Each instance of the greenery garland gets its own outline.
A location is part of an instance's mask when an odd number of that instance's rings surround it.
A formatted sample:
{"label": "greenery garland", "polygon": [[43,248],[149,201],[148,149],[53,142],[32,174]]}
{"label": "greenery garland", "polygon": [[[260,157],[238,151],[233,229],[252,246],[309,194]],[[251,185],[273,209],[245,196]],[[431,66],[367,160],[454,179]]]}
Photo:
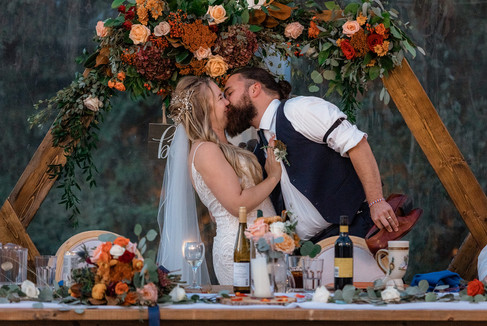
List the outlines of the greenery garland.
{"label": "greenery garland", "polygon": [[[50,166],[51,177],[60,179],[58,187],[65,189],[61,201],[71,213],[70,218],[75,225],[79,214],[78,201],[74,188],[80,189],[76,176],[78,169],[90,186],[96,185],[94,174],[96,170],[91,154],[98,141],[97,133],[104,113],[111,109],[110,98],[118,92],[128,92],[134,100],[156,94],[168,105],[170,93],[183,75],[208,75],[222,86],[232,70],[245,66],[264,66],[267,58],[276,56],[286,63],[291,58],[306,56],[317,64],[311,75],[312,83],[308,88],[310,92],[318,92],[320,83],[328,82],[328,95],[334,92],[340,95],[342,108],[352,122],[359,107],[357,95],[365,92],[369,81],[385,76],[403,61],[406,52],[415,57],[416,50],[425,53],[407,37],[405,30],[410,27],[400,21],[396,9],[385,9],[380,0],[363,0],[349,4],[342,9],[334,0],[320,4],[313,0],[308,0],[302,5],[289,0],[114,0],[111,7],[119,12],[117,17],[98,22],[94,39],[99,44],[93,53],[84,53],[76,60],[85,66],[84,74],[77,74],[75,80],[49,100],[39,102],[35,108],[44,108],[29,119],[32,126],[48,121],[52,112],[57,114],[52,128],[53,144],[63,148],[67,159],[66,164]],[[389,102],[389,94],[383,88],[380,99]]]}

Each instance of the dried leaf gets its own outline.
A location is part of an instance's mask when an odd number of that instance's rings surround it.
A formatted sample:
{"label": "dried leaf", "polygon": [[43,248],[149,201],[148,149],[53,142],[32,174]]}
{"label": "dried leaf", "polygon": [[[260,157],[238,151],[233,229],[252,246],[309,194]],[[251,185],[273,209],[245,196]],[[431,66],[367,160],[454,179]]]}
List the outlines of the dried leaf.
{"label": "dried leaf", "polygon": [[285,20],[289,18],[291,16],[292,8],[286,5],[279,3],[275,2],[271,5],[280,9],[278,10],[270,8],[268,9],[269,13],[269,15],[280,20]]}

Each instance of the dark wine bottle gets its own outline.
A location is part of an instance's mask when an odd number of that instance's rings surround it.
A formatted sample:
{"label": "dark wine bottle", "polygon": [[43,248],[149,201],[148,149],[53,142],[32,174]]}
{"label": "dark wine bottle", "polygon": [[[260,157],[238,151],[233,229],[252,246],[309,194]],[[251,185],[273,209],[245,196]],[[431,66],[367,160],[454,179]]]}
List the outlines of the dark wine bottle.
{"label": "dark wine bottle", "polygon": [[234,272],[233,285],[234,293],[238,292],[243,293],[250,293],[250,241],[245,236],[244,232],[247,227],[247,216],[246,207],[239,207],[239,226],[236,239],[234,253]]}
{"label": "dark wine bottle", "polygon": [[340,216],[340,233],[338,238],[335,243],[334,275],[334,284],[335,290],[342,289],[345,285],[349,284],[353,284],[353,244],[348,234],[349,231],[348,226],[348,216],[342,215],[344,216]]}

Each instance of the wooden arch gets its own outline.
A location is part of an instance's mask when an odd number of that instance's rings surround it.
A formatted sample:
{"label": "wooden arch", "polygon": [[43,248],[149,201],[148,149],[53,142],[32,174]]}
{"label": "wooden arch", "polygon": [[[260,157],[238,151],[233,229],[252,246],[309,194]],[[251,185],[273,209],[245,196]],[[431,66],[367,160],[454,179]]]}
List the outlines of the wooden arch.
{"label": "wooden arch", "polygon": [[[460,151],[451,137],[433,105],[406,60],[404,60],[401,67],[395,68],[389,76],[383,79],[384,84],[409,128],[429,161],[462,217],[470,232],[456,255],[449,266],[449,270],[457,272],[465,279],[469,280],[476,277],[476,263],[479,252],[487,243],[487,198]],[[55,181],[49,178],[48,169],[49,164],[64,164],[66,159],[62,148],[52,146],[52,136],[49,130],[12,191],[0,210],[0,243],[10,242],[18,244],[29,249],[29,261],[31,265],[34,257],[39,253],[29,236],[26,230]]]}

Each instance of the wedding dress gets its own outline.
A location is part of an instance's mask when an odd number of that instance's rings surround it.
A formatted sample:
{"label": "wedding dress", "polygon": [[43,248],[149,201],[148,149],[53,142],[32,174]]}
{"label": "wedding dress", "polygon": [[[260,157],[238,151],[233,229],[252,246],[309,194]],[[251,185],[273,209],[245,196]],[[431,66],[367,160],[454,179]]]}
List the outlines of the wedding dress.
{"label": "wedding dress", "polygon": [[[213,217],[217,226],[213,246],[213,265],[216,276],[220,285],[233,285],[233,259],[234,249],[238,228],[238,218],[230,214],[215,197],[204,181],[201,175],[196,169],[194,165],[194,158],[197,150],[203,143],[199,143],[193,154],[191,166],[191,173],[195,189],[199,196],[202,203],[206,206]],[[257,209],[261,209],[264,216],[272,216],[276,215],[270,199],[266,198],[257,208],[248,213],[247,221],[247,225],[253,224],[257,214]],[[244,189],[249,188],[255,185],[252,179],[248,177],[244,173],[244,177],[239,180]]]}

